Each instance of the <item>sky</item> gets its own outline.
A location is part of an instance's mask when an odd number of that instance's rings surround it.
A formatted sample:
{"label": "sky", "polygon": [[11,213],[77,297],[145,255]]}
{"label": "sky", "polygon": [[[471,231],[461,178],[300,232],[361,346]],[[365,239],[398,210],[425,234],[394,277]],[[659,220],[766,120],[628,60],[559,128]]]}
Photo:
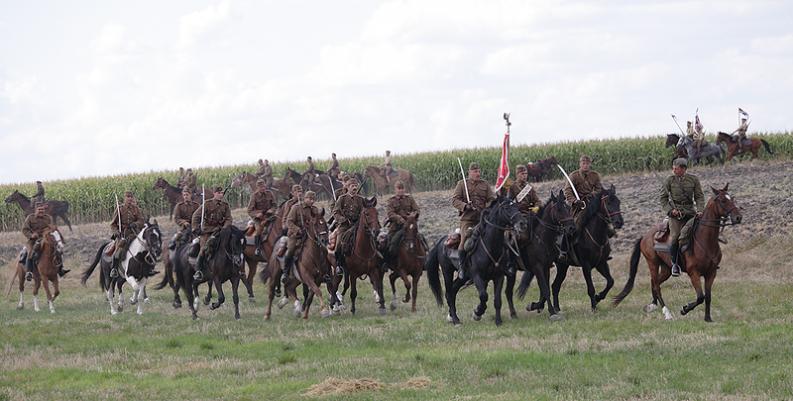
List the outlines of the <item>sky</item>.
{"label": "sky", "polygon": [[512,145],[672,133],[677,130],[669,114],[677,114],[683,126],[698,108],[707,132],[735,130],[739,106],[751,115],[750,132],[793,130],[793,24],[793,1],[611,1],[607,2],[420,0],[382,1],[346,0],[322,1],[185,0],[161,1],[0,1],[0,184],[196,167],[252,163],[261,158],[282,161],[329,158],[331,151],[343,157],[407,153],[466,147],[499,146],[504,132],[503,112],[512,113]]}

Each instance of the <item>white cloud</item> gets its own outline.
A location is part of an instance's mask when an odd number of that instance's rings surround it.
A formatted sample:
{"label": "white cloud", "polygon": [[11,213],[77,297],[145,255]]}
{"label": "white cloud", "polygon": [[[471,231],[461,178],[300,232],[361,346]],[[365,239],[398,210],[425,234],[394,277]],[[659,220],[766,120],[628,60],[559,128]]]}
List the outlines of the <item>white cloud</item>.
{"label": "white cloud", "polygon": [[219,3],[198,11],[192,12],[180,18],[178,46],[181,48],[187,48],[195,45],[197,41],[208,34],[228,20],[230,16],[230,1],[223,1]]}

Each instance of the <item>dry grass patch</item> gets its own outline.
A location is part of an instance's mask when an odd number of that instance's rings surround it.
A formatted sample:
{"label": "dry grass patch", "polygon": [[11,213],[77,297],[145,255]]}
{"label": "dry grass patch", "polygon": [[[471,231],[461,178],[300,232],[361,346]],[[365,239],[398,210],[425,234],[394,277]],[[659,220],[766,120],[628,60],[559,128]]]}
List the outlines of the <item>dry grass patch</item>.
{"label": "dry grass patch", "polygon": [[321,382],[310,387],[304,394],[305,396],[316,397],[328,395],[334,395],[349,394],[364,391],[377,391],[384,388],[383,384],[373,379],[363,378],[365,379],[355,379],[349,380],[334,378],[329,378]]}

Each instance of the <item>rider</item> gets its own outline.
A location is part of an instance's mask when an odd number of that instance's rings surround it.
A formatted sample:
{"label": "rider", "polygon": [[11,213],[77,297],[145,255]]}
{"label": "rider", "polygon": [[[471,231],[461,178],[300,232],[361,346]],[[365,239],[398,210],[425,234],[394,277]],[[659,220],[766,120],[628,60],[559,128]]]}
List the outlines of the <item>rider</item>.
{"label": "rider", "polygon": [[302,186],[298,184],[294,184],[291,189],[290,198],[283,204],[282,209],[282,235],[287,235],[287,219],[288,213],[293,205],[299,202],[303,196],[303,190]]}
{"label": "rider", "polygon": [[336,153],[332,153],[331,158],[332,156],[332,163],[330,167],[328,168],[327,173],[328,175],[337,180],[340,172],[340,167],[339,163],[337,159]]}
{"label": "rider", "polygon": [[[564,192],[566,200],[571,206],[576,226],[579,230],[583,228],[583,219],[585,215],[584,211],[588,202],[596,201],[593,195],[603,190],[599,173],[591,169],[592,158],[584,153],[579,159],[579,169],[574,171],[569,175],[570,181],[565,185]],[[559,260],[566,260],[568,247],[563,246],[565,238],[563,236],[559,238],[560,253]],[[607,234],[609,238],[615,236],[616,232],[610,221],[607,225]],[[580,199],[576,198],[570,183],[572,183],[576,189]]]}
{"label": "rider", "polygon": [[694,142],[693,143],[698,155],[701,153],[701,149],[705,141],[704,127],[701,122],[697,114],[695,118],[694,129],[692,138]]}
{"label": "rider", "polygon": [[189,189],[191,193],[195,193],[196,191],[197,179],[191,168],[188,168],[186,171],[184,181],[184,186],[182,187]]}
{"label": "rider", "polygon": [[519,194],[528,186],[528,170],[526,166],[522,164],[518,164],[516,167],[516,181],[513,182],[509,189],[509,195],[517,204],[519,210],[524,214],[532,213],[536,214],[542,206],[542,203],[533,187],[525,194],[521,200],[517,199]]}
{"label": "rider", "polygon": [[34,204],[37,202],[46,202],[45,193],[45,191],[43,185],[41,181],[36,181],[37,190],[36,194],[33,195],[31,200],[32,200]]}
{"label": "rider", "polygon": [[186,230],[191,232],[191,222],[192,216],[195,211],[200,205],[199,203],[192,200],[192,195],[188,188],[184,188],[182,191],[182,201],[176,204],[173,213],[173,218],[180,231],[178,231],[173,237],[168,249],[175,250],[177,243],[184,239],[183,234]]}
{"label": "rider", "polygon": [[397,255],[397,251],[403,236],[403,231],[405,220],[411,213],[415,213],[418,220],[420,210],[417,204],[411,195],[405,193],[405,185],[401,180],[397,180],[394,185],[396,194],[390,198],[387,202],[386,210],[389,224],[389,230],[386,242],[388,244],[387,253],[387,258],[395,259]]}
{"label": "rider", "polygon": [[341,241],[344,237],[344,233],[357,224],[361,213],[364,207],[364,198],[358,194],[358,180],[351,177],[348,181],[348,192],[337,199],[332,212],[336,223],[337,227],[332,235],[335,245],[335,253],[338,267],[343,264],[343,245]]}
{"label": "rider", "polygon": [[276,208],[276,202],[275,197],[271,191],[267,189],[266,182],[262,179],[258,179],[256,183],[258,189],[252,195],[247,208],[248,214],[253,220],[253,224],[255,228],[255,254],[261,257],[261,250],[262,234],[275,218]]}
{"label": "rider", "polygon": [[734,134],[738,133],[734,137],[738,144],[738,152],[743,152],[743,143],[747,138],[747,132],[749,124],[746,117],[741,119],[739,127],[734,131],[730,134]]}
{"label": "rider", "polygon": [[183,167],[179,167],[179,171],[178,175],[177,186],[178,188],[182,189],[184,188],[185,178],[185,171]]}
{"label": "rider", "polygon": [[316,170],[315,165],[311,156],[308,156],[307,159],[308,169],[307,167],[306,173],[310,173],[312,174],[312,178],[316,176]]}
{"label": "rider", "polygon": [[[25,249],[26,256],[25,260],[26,272],[25,279],[30,282],[33,277],[33,270],[37,261],[41,238],[46,230],[50,228],[54,228],[51,216],[46,213],[48,205],[43,202],[35,202],[35,212],[27,216],[22,228],[22,233],[27,239],[27,243]],[[71,270],[64,270],[62,263],[60,263],[58,275],[62,277]],[[56,258],[56,260],[62,260],[62,258]]]}
{"label": "rider", "polygon": [[[460,268],[458,272],[458,277],[463,277],[463,272],[462,265],[465,258],[465,252],[464,245],[466,240],[471,234],[473,227],[479,222],[481,211],[487,207],[491,201],[496,198],[493,188],[485,181],[481,179],[481,172],[479,164],[476,162],[469,163],[468,178],[458,181],[453,193],[452,202],[453,207],[457,209],[460,216],[460,243],[458,247],[459,252]],[[467,186],[468,196],[466,196],[466,184]]]}
{"label": "rider", "polygon": [[119,276],[118,269],[122,260],[124,259],[129,245],[132,239],[138,234],[138,230],[142,229],[145,223],[142,213],[136,202],[134,195],[132,191],[126,191],[124,195],[124,203],[118,206],[114,214],[111,224],[111,228],[113,232],[112,238],[115,239],[115,250],[112,260],[112,266],[110,272],[110,277],[115,278]]}
{"label": "rider", "polygon": [[267,188],[271,187],[273,182],[273,173],[272,168],[269,163],[269,160],[265,159],[266,160],[259,159],[258,161],[259,167],[256,174],[259,179],[263,179]]}
{"label": "rider", "polygon": [[391,151],[386,149],[385,154],[383,170],[387,183],[390,183],[390,177],[393,172],[393,168],[391,160]]}
{"label": "rider", "polygon": [[693,217],[700,216],[705,206],[704,196],[699,179],[695,176],[687,173],[687,159],[679,158],[673,161],[673,174],[666,179],[660,191],[659,196],[662,209],[666,215],[670,217],[669,222],[670,254],[672,262],[672,276],[680,276],[680,267],[678,263],[679,238],[682,227]]}
{"label": "rider", "polygon": [[312,191],[306,191],[302,202],[298,202],[291,207],[287,215],[287,250],[285,254],[284,264],[282,274],[282,283],[286,283],[288,279],[292,277],[292,270],[295,261],[294,258],[296,250],[302,246],[302,242],[306,235],[306,229],[315,225],[316,221],[321,219],[320,210],[314,204],[316,197],[316,193]]}
{"label": "rider", "polygon": [[[231,214],[229,205],[224,199],[224,187],[218,186],[213,189],[213,198],[205,201],[205,205],[197,208],[192,217],[192,226],[195,234],[200,235],[199,244],[200,248],[196,265],[196,271],[193,278],[197,281],[203,281],[205,274],[205,268],[207,253],[207,248],[214,244],[206,244],[210,241],[214,242],[214,237],[220,230],[231,226],[232,222]],[[203,216],[203,226],[202,223],[202,214]]]}

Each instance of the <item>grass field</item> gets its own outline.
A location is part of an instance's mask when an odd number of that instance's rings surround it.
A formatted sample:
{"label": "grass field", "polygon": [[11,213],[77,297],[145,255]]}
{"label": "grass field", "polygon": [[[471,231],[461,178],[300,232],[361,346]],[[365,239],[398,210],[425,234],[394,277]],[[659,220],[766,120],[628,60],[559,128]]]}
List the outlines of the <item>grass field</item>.
{"label": "grass field", "polygon": [[[581,275],[574,271],[563,288],[562,299],[565,321],[549,322],[546,314],[528,314],[519,302],[519,318],[496,328],[492,320],[492,303],[480,323],[467,318],[475,304],[473,288],[463,290],[460,310],[465,324],[456,328],[444,322],[445,310],[435,307],[424,276],[419,293],[419,311],[413,315],[404,305],[382,317],[377,314],[368,285],[364,284],[357,317],[346,314],[321,320],[315,308],[309,321],[296,320],[287,309],[274,311],[273,321],[262,321],[265,296],[261,284],[257,284],[257,304],[242,304],[242,320],[234,321],[230,303],[213,313],[202,307],[199,321],[190,321],[187,309],[172,310],[168,290],[150,293],[152,299],[142,317],[129,308],[113,319],[93,277],[88,288],[80,287],[74,274],[67,280],[55,314],[32,311],[29,297],[24,310],[15,311],[16,291],[0,305],[2,355],[0,359],[0,400],[191,400],[328,399],[335,400],[430,399],[515,400],[538,399],[635,399],[740,400],[793,399],[793,313],[793,285],[784,250],[793,245],[792,238],[780,237],[729,248],[714,288],[714,324],[704,323],[702,306],[684,318],[676,312],[674,321],[666,322],[659,311],[647,316],[640,308],[649,300],[648,277],[643,261],[635,290],[617,310],[603,304],[599,313],[590,313]],[[666,299],[674,311],[695,297],[686,278],[679,278],[664,287]],[[612,266],[619,289],[625,281],[626,255],[617,255]],[[1,290],[8,289],[10,274],[8,264],[0,274]],[[536,297],[536,286],[528,296]]]}

